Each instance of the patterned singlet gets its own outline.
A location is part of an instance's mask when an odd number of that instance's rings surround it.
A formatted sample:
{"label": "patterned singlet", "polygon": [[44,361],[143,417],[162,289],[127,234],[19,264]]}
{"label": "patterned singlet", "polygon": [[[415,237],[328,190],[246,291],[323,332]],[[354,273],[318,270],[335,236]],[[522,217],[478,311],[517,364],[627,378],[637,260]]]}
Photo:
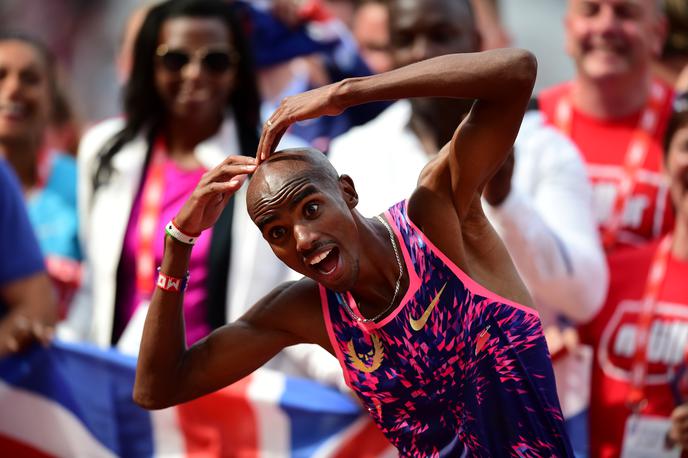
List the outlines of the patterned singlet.
{"label": "patterned singlet", "polygon": [[350,293],[345,295],[320,287],[321,300],[329,336],[341,365],[348,385],[355,391],[387,438],[396,446],[402,456],[419,457],[564,457],[573,456],[564,428],[550,359],[539,318],[535,311],[495,295],[472,280],[439,251],[408,218],[405,200],[384,213],[399,240],[410,281],[409,288],[398,307],[380,322],[360,322],[355,319],[360,313]]}

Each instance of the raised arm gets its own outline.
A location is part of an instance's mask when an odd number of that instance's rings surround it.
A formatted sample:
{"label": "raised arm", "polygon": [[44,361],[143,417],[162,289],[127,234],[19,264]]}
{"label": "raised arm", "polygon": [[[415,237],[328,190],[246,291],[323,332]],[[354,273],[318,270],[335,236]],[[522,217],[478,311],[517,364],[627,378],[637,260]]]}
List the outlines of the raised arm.
{"label": "raised arm", "polygon": [[[505,158],[515,138],[535,80],[536,64],[534,57],[527,51],[511,48],[472,53],[446,55],[417,63],[388,72],[368,77],[349,79],[285,99],[266,123],[258,149],[259,160],[264,160],[271,154],[280,137],[293,122],[325,115],[337,115],[348,107],[372,101],[419,97],[444,97],[478,99],[473,108],[454,136],[448,149],[443,150],[443,163],[450,167],[452,197],[459,197],[455,203],[460,215]],[[427,183],[445,193],[448,183]]]}
{"label": "raised arm", "polygon": [[[135,402],[148,409],[162,408],[198,397],[235,382],[255,370],[286,346],[302,342],[325,343],[327,338],[312,337],[313,329],[324,329],[322,314],[314,313],[319,307],[318,291],[313,284],[304,280],[300,282],[282,285],[261,300],[239,320],[216,330],[207,337],[187,349],[185,341],[182,293],[158,288],[154,292],[144,326],[133,395]],[[252,172],[255,167],[253,159],[240,156],[232,156],[204,176],[173,222],[186,234],[197,234],[213,225],[231,197],[240,186],[246,174]],[[186,275],[192,247],[168,236],[165,242],[165,249],[160,272],[170,277],[182,278]]]}

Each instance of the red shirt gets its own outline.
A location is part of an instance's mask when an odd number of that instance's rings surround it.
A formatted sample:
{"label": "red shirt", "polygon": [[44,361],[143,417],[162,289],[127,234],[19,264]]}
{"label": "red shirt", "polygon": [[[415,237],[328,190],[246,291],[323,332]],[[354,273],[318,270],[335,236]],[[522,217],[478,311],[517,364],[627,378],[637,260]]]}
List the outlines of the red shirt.
{"label": "red shirt", "polygon": [[[619,456],[624,432],[625,421],[631,412],[625,404],[630,386],[630,372],[635,353],[637,324],[648,273],[658,242],[654,242],[643,247],[619,250],[609,257],[610,275],[610,287],[606,303],[594,320],[580,329],[581,340],[595,348],[591,386],[590,415],[590,449],[592,456],[606,457]],[[677,383],[686,365],[685,355],[688,348],[688,263],[669,256],[665,278],[659,293],[649,332],[647,355],[648,367],[644,390],[648,405],[641,413],[651,415],[669,416],[679,397],[686,401],[686,395],[679,396],[676,390],[684,391],[685,382]]]}
{"label": "red shirt", "polygon": [[[631,140],[638,127],[643,110],[629,116],[611,120],[595,118],[582,113],[572,106],[568,135],[580,150],[593,185],[596,217],[601,227],[608,225],[613,209],[621,178],[625,174],[624,163]],[[656,128],[651,133],[652,140],[630,196],[624,208],[621,226],[616,238],[618,246],[636,246],[659,237],[673,227],[673,211],[668,193],[668,188],[662,175],[662,142],[672,108],[673,90],[662,83],[656,82],[663,92]],[[562,97],[568,97],[570,84],[566,83],[542,92],[538,99],[540,109],[547,122],[554,126],[558,125],[556,114]]]}

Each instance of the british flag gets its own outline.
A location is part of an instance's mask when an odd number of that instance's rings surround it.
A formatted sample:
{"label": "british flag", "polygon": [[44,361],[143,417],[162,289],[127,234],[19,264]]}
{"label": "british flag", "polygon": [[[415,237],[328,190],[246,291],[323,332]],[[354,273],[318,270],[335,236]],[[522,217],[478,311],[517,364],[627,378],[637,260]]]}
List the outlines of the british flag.
{"label": "british flag", "polygon": [[0,361],[0,455],[16,457],[184,457],[365,457],[397,456],[394,450],[353,399],[346,395],[308,380],[297,379],[263,369],[225,389],[177,407],[151,412],[138,408],[131,399],[136,360],[113,351],[105,351],[88,346],[55,342],[49,349],[37,347]]}

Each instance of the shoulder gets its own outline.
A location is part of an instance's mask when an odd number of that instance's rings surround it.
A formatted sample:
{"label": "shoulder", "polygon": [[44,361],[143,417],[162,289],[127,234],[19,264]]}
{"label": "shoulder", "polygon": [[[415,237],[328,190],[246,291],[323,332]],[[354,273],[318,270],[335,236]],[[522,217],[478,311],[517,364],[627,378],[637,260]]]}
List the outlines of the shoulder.
{"label": "shoulder", "polygon": [[300,337],[304,340],[315,343],[321,343],[322,337],[326,335],[320,302],[320,296],[319,285],[314,281],[308,278],[303,278],[297,281],[286,282],[279,285],[255,304],[241,319],[261,327],[287,332]]}

